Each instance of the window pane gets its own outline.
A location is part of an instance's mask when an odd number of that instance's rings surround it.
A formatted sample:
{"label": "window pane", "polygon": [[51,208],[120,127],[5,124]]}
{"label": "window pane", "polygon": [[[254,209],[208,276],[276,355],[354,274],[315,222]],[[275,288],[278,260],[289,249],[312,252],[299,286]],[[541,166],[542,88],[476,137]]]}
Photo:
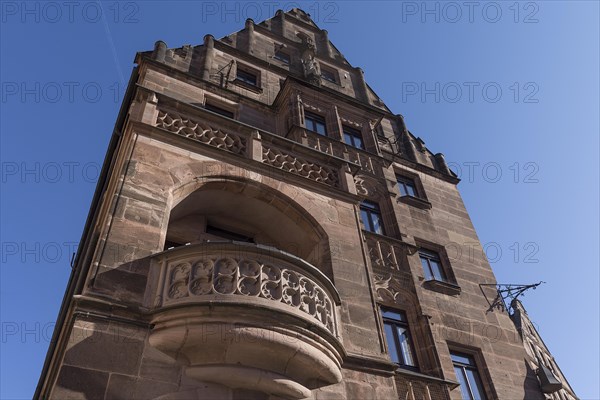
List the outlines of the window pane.
{"label": "window pane", "polygon": [[456,374],[457,380],[460,384],[460,388],[463,400],[473,400],[473,399],[470,393],[468,385],[466,376],[465,376],[463,368],[455,366],[454,369]]}
{"label": "window pane", "polygon": [[326,135],[326,129],[324,124],[320,122],[316,122],[315,131],[320,134],[322,135]]}
{"label": "window pane", "polygon": [[234,118],[234,114],[230,111],[221,108],[208,103],[205,104],[205,109],[219,114],[229,118]]}
{"label": "window pane", "polygon": [[387,318],[399,321],[405,322],[406,320],[405,316],[401,313],[385,309],[382,308],[381,310],[383,318]]}
{"label": "window pane", "polygon": [[403,196],[407,196],[408,194],[406,187],[407,186],[403,183],[405,182],[398,182],[400,194]]}
{"label": "window pane", "polygon": [[398,336],[401,348],[401,352],[403,357],[404,364],[410,366],[415,366],[414,358],[413,358],[411,345],[407,330],[404,327],[398,326],[397,327]]}
{"label": "window pane", "polygon": [[429,261],[434,278],[435,279],[440,281],[444,281],[444,278],[443,271],[440,264],[436,261],[430,259]]}
{"label": "window pane", "polygon": [[466,369],[466,373],[471,389],[473,395],[475,400],[484,400],[485,396],[483,388],[477,371],[470,369]]}
{"label": "window pane", "polygon": [[392,361],[396,363],[400,362],[398,355],[398,350],[396,346],[396,343],[394,338],[393,327],[391,324],[385,324],[384,322],[384,327],[387,345],[388,345],[388,350]]}
{"label": "window pane", "polygon": [[406,185],[407,191],[410,196],[416,197],[416,192],[413,185],[407,183]]}
{"label": "window pane", "polygon": [[429,280],[433,279],[433,277],[431,273],[428,261],[428,259],[424,257],[421,257],[421,264],[422,264],[426,279]]}
{"label": "window pane", "polygon": [[252,85],[256,86],[257,84],[257,76],[249,72],[239,69],[237,71],[236,78],[239,80],[249,84]]}
{"label": "window pane", "polygon": [[286,53],[279,51],[275,53],[274,58],[275,58],[287,64],[291,63],[290,62],[290,56]]}
{"label": "window pane", "polygon": [[383,229],[382,222],[381,222],[379,214],[373,213],[371,213],[371,219],[373,227],[373,232],[384,235],[383,234]]}
{"label": "window pane", "polygon": [[364,149],[363,143],[361,138],[359,137],[354,137],[354,146],[361,149]]}
{"label": "window pane", "polygon": [[352,136],[346,133],[344,133],[344,142],[349,145],[354,146],[352,139]]}
{"label": "window pane", "polygon": [[334,72],[321,68],[321,77],[327,80],[335,83],[336,81]]}
{"label": "window pane", "polygon": [[370,224],[369,213],[365,210],[361,209],[360,212],[361,219],[364,229],[368,231],[372,231],[372,228]]}
{"label": "window pane", "polygon": [[311,130],[320,134],[326,136],[326,131],[325,120],[320,116],[307,112],[305,114],[305,125],[307,129]]}
{"label": "window pane", "polygon": [[468,365],[474,366],[475,365],[473,360],[472,359],[472,358],[467,355],[462,354],[458,353],[451,353],[451,358],[453,362]]}
{"label": "window pane", "polygon": [[378,212],[379,210],[379,209],[378,205],[370,201],[366,200],[361,203],[361,207],[367,208]]}

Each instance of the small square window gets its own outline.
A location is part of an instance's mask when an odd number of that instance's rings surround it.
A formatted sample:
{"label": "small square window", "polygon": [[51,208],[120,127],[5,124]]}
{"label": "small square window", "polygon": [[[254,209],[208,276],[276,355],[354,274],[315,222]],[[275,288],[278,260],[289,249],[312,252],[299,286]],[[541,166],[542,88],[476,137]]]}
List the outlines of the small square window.
{"label": "small square window", "polygon": [[258,78],[256,74],[243,69],[243,68],[238,67],[237,70],[236,76],[236,80],[252,86],[258,86]]}
{"label": "small square window", "polygon": [[367,231],[379,234],[384,235],[383,223],[380,209],[377,203],[366,200],[361,203],[360,207],[360,211],[361,221],[364,229]]}
{"label": "small square window", "polygon": [[321,77],[324,79],[333,83],[337,83],[336,74],[335,72],[326,68],[321,67]]}
{"label": "small square window", "polygon": [[442,262],[438,253],[429,250],[419,249],[419,255],[424,272],[426,280],[433,280],[437,281],[446,282],[447,280],[446,275],[443,268]]}
{"label": "small square window", "polygon": [[364,144],[362,138],[361,132],[355,129],[348,127],[344,126],[343,128],[344,142],[349,145],[364,150]]}
{"label": "small square window", "polygon": [[319,115],[308,112],[305,112],[305,127],[310,130],[327,137],[327,133],[325,119]]}
{"label": "small square window", "polygon": [[414,180],[406,177],[401,176],[397,176],[397,181],[399,189],[400,195],[403,196],[419,197]]}
{"label": "small square window", "polygon": [[278,51],[275,51],[273,58],[282,62],[289,65],[290,63],[290,55],[287,53],[281,50],[276,50]]}
{"label": "small square window", "polygon": [[392,310],[385,308],[381,308],[381,312],[387,345],[391,360],[395,363],[403,367],[416,368],[416,360],[414,356],[414,351],[410,333],[406,316],[402,311]]}
{"label": "small square window", "polygon": [[458,383],[459,381],[462,398],[465,400],[486,400],[486,397],[483,385],[473,356],[466,354],[454,352],[451,352],[451,356]]}
{"label": "small square window", "polygon": [[230,111],[214,105],[210,103],[206,103],[204,107],[205,109],[229,118],[233,119],[234,117],[234,113]]}

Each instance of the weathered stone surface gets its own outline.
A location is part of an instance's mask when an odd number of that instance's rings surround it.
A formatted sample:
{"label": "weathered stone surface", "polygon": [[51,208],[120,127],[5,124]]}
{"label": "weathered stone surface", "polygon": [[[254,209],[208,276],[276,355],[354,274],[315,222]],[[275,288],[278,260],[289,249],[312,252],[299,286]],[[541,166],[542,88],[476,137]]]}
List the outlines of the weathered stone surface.
{"label": "weathered stone surface", "polygon": [[[445,160],[409,133],[401,116],[392,114],[365,82],[362,70],[350,66],[305,12],[293,8],[259,25],[249,20],[243,30],[219,40],[207,35],[202,46],[170,49],[160,42],[153,52],[138,54],[132,106],[120,131],[118,151],[108,157],[113,173],[101,186],[100,201],[79,263],[75,279],[82,291],[63,311],[65,320],[60,343],[44,378],[39,398],[74,399],[299,399],[459,399],[460,389],[450,389],[456,377],[450,351],[473,355],[488,399],[542,398],[533,369],[536,362],[523,346],[536,346],[554,363],[538,336],[517,331],[514,325],[527,324],[525,317],[511,320],[505,312],[488,310],[494,287],[482,293],[480,283],[494,284],[495,278]],[[382,307],[404,314],[418,373],[429,375],[424,377],[402,371],[394,373],[388,349],[393,349],[383,328]],[[385,235],[363,231],[369,224],[358,217],[363,199],[377,206]],[[444,278],[427,281],[418,248],[437,254]],[[255,242],[255,249],[220,247],[218,252],[206,253],[220,241]],[[415,197],[402,196],[396,177],[414,182]],[[310,112],[324,119],[325,135],[311,131]],[[362,139],[362,150],[343,141],[349,128]],[[256,86],[238,78],[237,70],[255,75]],[[274,55],[276,50],[288,54],[289,63]],[[576,396],[566,387],[562,396],[570,400]],[[328,71],[333,82],[321,77],[319,71]],[[88,317],[72,319],[69,311]]]}
{"label": "weathered stone surface", "polygon": [[62,400],[103,400],[109,376],[109,373],[90,369],[76,367],[67,365],[63,365],[60,371],[57,383],[51,395],[51,399]]}

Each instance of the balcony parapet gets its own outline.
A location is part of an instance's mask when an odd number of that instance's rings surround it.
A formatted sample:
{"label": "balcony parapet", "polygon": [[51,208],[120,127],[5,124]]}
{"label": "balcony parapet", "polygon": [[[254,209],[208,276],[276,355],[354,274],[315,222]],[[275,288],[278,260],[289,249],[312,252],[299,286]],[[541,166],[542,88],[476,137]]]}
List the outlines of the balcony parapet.
{"label": "balcony parapet", "polygon": [[362,172],[383,178],[380,157],[358,148],[350,146],[339,140],[318,134],[303,127],[298,125],[293,125],[286,136],[291,139],[308,147],[323,153],[346,160],[358,167]]}
{"label": "balcony parapet", "polygon": [[152,257],[152,270],[158,279],[154,294],[154,299],[149,305],[154,308],[163,308],[182,304],[216,302],[251,304],[284,312],[304,319],[311,324],[318,324],[336,337],[338,336],[335,305],[340,303],[338,292],[329,279],[315,267],[300,258],[271,247],[237,242],[212,242],[192,245],[171,249]]}
{"label": "balcony parapet", "polygon": [[217,383],[234,389],[239,388],[266,393],[283,399],[297,399],[309,397],[312,389],[340,382],[342,360],[345,353],[339,339],[337,308],[340,304],[339,294],[329,279],[314,266],[295,256],[271,247],[239,242],[211,242],[174,248],[150,257],[150,271],[144,304],[149,308],[153,327],[149,340],[151,345],[186,365],[186,375],[200,381]]}
{"label": "balcony parapet", "polygon": [[[355,194],[351,176],[347,173],[349,169],[347,160],[335,157],[328,157],[307,147],[278,135],[260,130],[237,121],[214,113],[197,106],[187,104],[160,94],[148,93],[156,99],[155,104],[155,120],[150,124],[155,127],[196,141],[213,148],[225,151],[301,177],[319,183]],[[141,93],[147,90],[140,88]]]}

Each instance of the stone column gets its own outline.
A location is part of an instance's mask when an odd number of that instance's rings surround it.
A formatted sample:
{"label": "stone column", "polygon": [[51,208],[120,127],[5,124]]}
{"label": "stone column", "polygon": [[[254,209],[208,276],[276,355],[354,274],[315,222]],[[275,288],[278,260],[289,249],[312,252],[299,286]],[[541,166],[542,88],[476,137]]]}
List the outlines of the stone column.
{"label": "stone column", "polygon": [[160,40],[156,42],[155,41],[154,50],[152,56],[153,59],[160,62],[164,62],[165,60],[166,53],[167,49],[167,45],[164,41]]}
{"label": "stone column", "polygon": [[212,65],[214,58],[214,37],[211,35],[204,35],[204,65],[202,73],[202,78],[207,81],[210,80],[210,74]]}
{"label": "stone column", "polygon": [[247,51],[250,54],[254,54],[254,49],[256,48],[255,43],[256,40],[254,30],[254,25],[255,25],[254,21],[250,18],[249,17],[246,21],[245,26],[247,33],[248,38],[247,45],[248,46]]}
{"label": "stone column", "polygon": [[363,98],[363,99],[367,104],[371,105],[371,102],[368,93],[369,93],[367,85],[365,81],[364,75],[364,71],[359,67],[355,67],[355,76],[357,77],[359,85],[358,85],[362,93],[360,93]]}

